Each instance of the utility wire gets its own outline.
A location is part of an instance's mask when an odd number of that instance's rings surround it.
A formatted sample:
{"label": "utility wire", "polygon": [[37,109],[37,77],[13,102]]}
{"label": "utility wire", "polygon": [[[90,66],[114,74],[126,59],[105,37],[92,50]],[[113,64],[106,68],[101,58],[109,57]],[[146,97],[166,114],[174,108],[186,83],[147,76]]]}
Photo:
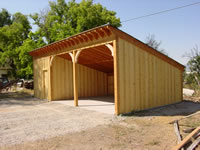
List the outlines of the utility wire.
{"label": "utility wire", "polygon": [[197,3],[193,3],[186,5],[178,7],[177,7],[170,9],[165,10],[158,12],[150,14],[137,17],[129,19],[122,21],[120,22],[122,23],[130,21],[137,20],[139,19],[148,17],[160,14],[172,11],[179,9],[186,8],[184,7],[189,7],[195,5],[200,4],[200,2],[195,2]]}

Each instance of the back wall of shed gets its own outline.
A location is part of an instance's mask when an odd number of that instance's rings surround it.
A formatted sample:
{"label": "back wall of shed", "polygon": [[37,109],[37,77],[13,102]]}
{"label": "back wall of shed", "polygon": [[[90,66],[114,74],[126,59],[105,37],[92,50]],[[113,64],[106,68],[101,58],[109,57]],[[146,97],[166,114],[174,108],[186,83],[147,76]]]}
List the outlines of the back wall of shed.
{"label": "back wall of shed", "polygon": [[[68,60],[62,58],[58,56],[56,56],[53,61],[52,65],[51,72],[52,100],[60,100],[73,99],[73,73],[72,62]],[[90,68],[79,64],[77,64],[78,84],[78,96],[81,97],[102,96],[106,96],[107,94],[107,74]]]}

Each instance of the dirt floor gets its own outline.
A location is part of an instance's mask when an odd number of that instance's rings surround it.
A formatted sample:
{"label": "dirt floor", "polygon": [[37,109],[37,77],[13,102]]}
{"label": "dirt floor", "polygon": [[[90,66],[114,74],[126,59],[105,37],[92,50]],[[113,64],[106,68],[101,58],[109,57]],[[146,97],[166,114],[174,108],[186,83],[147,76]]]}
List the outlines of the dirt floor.
{"label": "dirt floor", "polygon": [[[187,128],[193,128],[200,125],[200,103],[198,102],[184,101],[180,103],[146,111],[130,114],[126,116],[115,116],[96,112],[80,108],[76,108],[60,104],[49,103],[32,98],[27,96],[25,102],[23,101],[24,96],[15,94],[9,96],[4,95],[4,97],[0,99],[0,149],[5,150],[23,150],[27,149],[32,150],[52,150],[57,149],[62,150],[66,149],[95,150],[108,150],[106,149],[125,150],[133,149],[142,150],[168,150],[173,148],[177,143],[177,139],[175,135],[173,124],[168,124],[174,120],[179,119],[192,114],[197,114],[188,118],[180,120],[179,122],[181,133],[184,138],[187,134],[182,131]],[[8,104],[8,99],[10,103],[14,102],[14,104]],[[4,98],[7,96],[11,98]]]}

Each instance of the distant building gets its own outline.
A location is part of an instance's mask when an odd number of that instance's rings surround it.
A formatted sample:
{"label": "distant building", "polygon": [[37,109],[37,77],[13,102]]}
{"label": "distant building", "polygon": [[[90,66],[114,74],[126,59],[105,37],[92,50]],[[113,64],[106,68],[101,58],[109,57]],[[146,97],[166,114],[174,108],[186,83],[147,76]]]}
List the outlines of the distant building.
{"label": "distant building", "polygon": [[8,73],[10,69],[11,71],[11,67],[0,67],[0,77],[8,77]]}

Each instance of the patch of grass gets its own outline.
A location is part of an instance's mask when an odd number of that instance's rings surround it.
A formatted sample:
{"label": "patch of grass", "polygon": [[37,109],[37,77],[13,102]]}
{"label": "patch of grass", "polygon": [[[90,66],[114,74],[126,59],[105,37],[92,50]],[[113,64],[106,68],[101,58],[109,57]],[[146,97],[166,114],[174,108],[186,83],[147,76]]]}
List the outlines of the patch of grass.
{"label": "patch of grass", "polygon": [[1,99],[6,98],[17,98],[28,97],[33,96],[34,92],[33,90],[25,89],[24,87],[24,89],[20,91],[12,92],[0,93],[0,97]]}
{"label": "patch of grass", "polygon": [[120,148],[125,148],[126,146],[126,144],[125,143],[121,143],[119,140],[118,142],[111,144],[111,148],[117,148],[115,147]]}
{"label": "patch of grass", "polygon": [[34,95],[34,90],[23,88],[24,89],[18,92],[18,93],[22,94],[26,94],[31,96]]}
{"label": "patch of grass", "polygon": [[200,126],[200,122],[199,121],[191,120],[193,119],[189,120],[190,119],[186,120],[182,123],[180,124],[183,126],[194,128],[196,128]]}
{"label": "patch of grass", "polygon": [[11,129],[9,127],[5,127],[7,128],[3,128],[6,130]]}
{"label": "patch of grass", "polygon": [[160,143],[160,141],[154,140],[153,140],[148,143],[144,145],[156,146],[154,145],[159,145]]}
{"label": "patch of grass", "polygon": [[122,116],[128,117],[135,116],[145,116],[148,112],[149,114],[149,110],[143,110],[139,111],[133,111],[129,113],[123,114],[120,115]]}
{"label": "patch of grass", "polygon": [[114,130],[115,130],[116,138],[117,139],[118,139],[123,136],[127,134],[125,132],[121,127],[117,126],[113,126]]}

